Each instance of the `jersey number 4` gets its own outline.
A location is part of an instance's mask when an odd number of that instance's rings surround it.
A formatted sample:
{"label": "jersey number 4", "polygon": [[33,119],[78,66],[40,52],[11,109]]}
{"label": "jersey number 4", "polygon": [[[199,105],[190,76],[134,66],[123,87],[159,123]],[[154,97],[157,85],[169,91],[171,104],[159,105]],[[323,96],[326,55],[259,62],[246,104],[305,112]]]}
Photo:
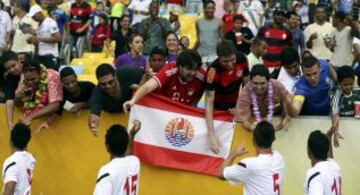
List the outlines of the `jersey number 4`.
{"label": "jersey number 4", "polygon": [[127,177],[126,182],[124,186],[124,188],[123,188],[126,193],[126,195],[136,195],[137,193],[137,185],[138,175],[135,175]]}
{"label": "jersey number 4", "polygon": [[[341,192],[341,178],[340,176],[338,182],[337,182],[335,177],[333,183],[331,187],[331,191],[332,193],[335,192],[335,195],[339,195],[343,194]],[[339,187],[338,185],[339,183]]]}
{"label": "jersey number 4", "polygon": [[277,194],[280,194],[280,190],[279,181],[280,177],[279,179],[279,174],[277,173],[275,174],[273,174],[273,183],[274,189],[273,187],[274,192],[277,192]]}

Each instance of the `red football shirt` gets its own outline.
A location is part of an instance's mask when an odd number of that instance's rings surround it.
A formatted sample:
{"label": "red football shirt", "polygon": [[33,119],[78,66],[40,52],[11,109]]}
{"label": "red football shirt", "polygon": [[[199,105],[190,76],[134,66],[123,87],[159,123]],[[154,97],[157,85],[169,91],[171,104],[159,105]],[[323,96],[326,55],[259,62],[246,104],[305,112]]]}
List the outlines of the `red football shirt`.
{"label": "red football shirt", "polygon": [[175,63],[164,66],[161,70],[159,70],[153,78],[159,83],[159,89],[157,92],[162,95],[170,98],[177,101],[188,104],[194,104],[198,102],[202,95],[205,87],[205,82],[206,71],[202,68],[198,70],[196,75],[191,82],[185,82],[181,80],[178,69]]}
{"label": "red football shirt", "polygon": [[220,65],[218,60],[215,60],[210,66],[207,76],[206,85],[206,89],[210,91],[215,91],[214,109],[223,110],[225,111],[236,106],[236,103],[240,86],[242,85],[243,78],[249,75],[248,63],[247,59],[245,55],[241,53],[237,53],[236,58],[236,62],[232,70],[226,70],[222,69]]}

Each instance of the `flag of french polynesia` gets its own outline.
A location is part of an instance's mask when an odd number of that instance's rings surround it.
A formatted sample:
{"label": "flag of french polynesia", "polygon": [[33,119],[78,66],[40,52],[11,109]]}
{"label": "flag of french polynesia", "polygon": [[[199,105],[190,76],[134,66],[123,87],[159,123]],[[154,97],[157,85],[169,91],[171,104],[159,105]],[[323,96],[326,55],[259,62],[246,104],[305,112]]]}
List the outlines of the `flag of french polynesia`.
{"label": "flag of french polynesia", "polygon": [[132,119],[138,119],[142,123],[140,131],[136,134],[134,144],[134,154],[139,157],[142,162],[148,163],[159,166],[191,171],[209,175],[217,175],[220,166],[228,155],[230,151],[234,132],[233,116],[226,112],[222,112],[218,111],[214,112],[214,126],[216,134],[221,144],[220,154],[216,154],[211,151],[208,139],[207,129],[204,114],[204,110],[177,102],[165,97],[153,94],[149,94],[131,108],[129,123],[129,129]]}

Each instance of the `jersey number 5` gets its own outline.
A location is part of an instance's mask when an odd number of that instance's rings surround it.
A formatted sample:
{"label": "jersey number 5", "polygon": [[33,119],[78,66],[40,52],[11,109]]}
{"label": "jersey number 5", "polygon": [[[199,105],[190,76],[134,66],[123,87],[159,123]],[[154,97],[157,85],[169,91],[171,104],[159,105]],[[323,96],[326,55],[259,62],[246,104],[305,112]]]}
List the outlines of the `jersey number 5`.
{"label": "jersey number 5", "polygon": [[137,193],[137,183],[138,175],[135,175],[127,177],[126,182],[123,189],[125,190],[126,194],[127,195],[136,195]]}
{"label": "jersey number 5", "polygon": [[277,173],[275,174],[273,174],[273,183],[274,189],[273,187],[274,192],[277,192],[277,194],[280,194],[280,187],[278,181],[279,183],[279,174]]}

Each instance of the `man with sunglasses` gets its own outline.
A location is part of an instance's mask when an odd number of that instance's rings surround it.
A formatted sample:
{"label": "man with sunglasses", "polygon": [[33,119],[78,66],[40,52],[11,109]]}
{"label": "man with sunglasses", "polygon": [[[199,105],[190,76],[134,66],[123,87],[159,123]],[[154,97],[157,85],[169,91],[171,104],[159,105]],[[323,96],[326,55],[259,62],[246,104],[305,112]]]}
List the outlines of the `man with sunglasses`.
{"label": "man with sunglasses", "polygon": [[109,64],[102,64],[96,68],[96,76],[98,80],[98,84],[95,89],[90,100],[90,113],[88,121],[89,128],[96,137],[98,133],[99,121],[100,115],[102,110],[112,113],[119,113],[123,112],[122,106],[124,102],[130,100],[132,95],[132,91],[131,86],[139,83],[144,73],[142,69],[135,67],[129,67],[129,66],[118,68],[120,69],[115,70],[113,66]]}

